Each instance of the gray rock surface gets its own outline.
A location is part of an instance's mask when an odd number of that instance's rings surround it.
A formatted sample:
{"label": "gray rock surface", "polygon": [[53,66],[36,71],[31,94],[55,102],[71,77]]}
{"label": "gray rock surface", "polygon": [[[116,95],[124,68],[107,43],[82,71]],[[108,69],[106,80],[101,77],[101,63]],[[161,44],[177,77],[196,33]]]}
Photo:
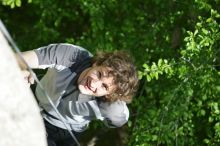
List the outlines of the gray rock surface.
{"label": "gray rock surface", "polygon": [[23,77],[15,58],[13,52],[0,31],[0,146],[46,146],[46,136],[42,118],[41,118],[39,109],[36,102],[30,89],[24,82]]}

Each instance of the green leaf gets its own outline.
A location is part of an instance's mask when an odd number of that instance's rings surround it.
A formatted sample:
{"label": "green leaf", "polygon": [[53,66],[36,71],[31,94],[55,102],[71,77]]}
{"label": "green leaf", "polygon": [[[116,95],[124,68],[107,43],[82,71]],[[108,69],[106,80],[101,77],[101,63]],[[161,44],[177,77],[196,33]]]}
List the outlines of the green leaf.
{"label": "green leaf", "polygon": [[156,80],[158,80],[159,76],[158,78],[158,72],[154,72],[156,73],[154,75]]}
{"label": "green leaf", "polygon": [[202,116],[205,116],[205,112],[206,114],[205,110],[201,109],[200,113],[201,113]]}
{"label": "green leaf", "polygon": [[132,122],[130,121],[128,121],[128,127],[131,127],[132,126]]}
{"label": "green leaf", "polygon": [[168,62],[165,58],[164,60],[164,63],[167,64],[168,64]]}
{"label": "green leaf", "polygon": [[207,139],[202,140],[205,142],[203,143],[209,144],[211,142],[209,141],[211,140]]}
{"label": "green leaf", "polygon": [[212,21],[212,18],[209,18],[205,21],[209,23]]}
{"label": "green leaf", "polygon": [[149,82],[151,81],[151,76],[150,75],[146,75],[148,83]]}
{"label": "green leaf", "polygon": [[156,135],[152,135],[152,141],[156,141],[158,138],[158,136]]}
{"label": "green leaf", "polygon": [[140,71],[138,71],[138,79],[141,80],[143,76],[144,73]]}
{"label": "green leaf", "polygon": [[143,65],[144,68],[147,68],[148,66],[145,62]]}
{"label": "green leaf", "polygon": [[202,32],[207,35],[208,34],[208,30],[207,30],[203,28],[202,27]]}
{"label": "green leaf", "polygon": [[12,8],[16,7],[15,6],[15,3],[11,3],[10,6]]}
{"label": "green leaf", "polygon": [[196,29],[194,33],[194,37],[195,36],[198,34],[198,30]]}
{"label": "green leaf", "polygon": [[20,7],[21,5],[21,0],[16,0],[15,3],[17,7]]}
{"label": "green leaf", "polygon": [[161,59],[158,60],[158,65],[159,67],[162,66],[163,60]]}

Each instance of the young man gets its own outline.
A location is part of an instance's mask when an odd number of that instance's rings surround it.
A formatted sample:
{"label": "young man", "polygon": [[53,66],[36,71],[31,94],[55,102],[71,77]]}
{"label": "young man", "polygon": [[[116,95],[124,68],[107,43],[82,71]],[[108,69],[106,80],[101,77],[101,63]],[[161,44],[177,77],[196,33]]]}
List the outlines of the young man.
{"label": "young man", "polygon": [[[62,116],[69,129],[71,129],[76,135],[80,132],[84,131],[88,126],[89,122],[94,119],[100,119],[109,127],[119,127],[123,125],[128,121],[129,113],[126,103],[131,102],[132,97],[137,90],[138,82],[137,73],[135,68],[128,55],[122,52],[104,53],[100,53],[95,57],[85,49],[71,44],[50,44],[50,45],[36,49],[36,50],[24,52],[22,55],[23,57],[31,68],[45,69],[48,68],[47,72],[41,80],[43,87]],[[45,96],[45,94],[37,84],[36,91],[36,98],[42,111],[42,115],[44,119],[48,137],[47,137],[49,146],[69,145],[74,143],[64,125]],[[24,71],[27,68],[23,62],[17,57],[19,64]],[[33,82],[31,77],[27,72],[25,75],[28,82]]]}

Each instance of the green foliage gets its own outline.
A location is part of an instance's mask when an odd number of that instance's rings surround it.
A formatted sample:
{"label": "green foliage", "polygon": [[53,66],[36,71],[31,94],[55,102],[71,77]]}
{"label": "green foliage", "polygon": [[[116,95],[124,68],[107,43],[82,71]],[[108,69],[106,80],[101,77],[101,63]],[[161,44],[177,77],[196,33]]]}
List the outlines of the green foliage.
{"label": "green foliage", "polygon": [[145,63],[146,64],[143,64],[144,71],[140,71],[138,72],[139,76],[139,79],[142,79],[143,76],[145,76],[148,82],[149,81],[150,83],[151,79],[155,78],[157,81],[159,77],[159,73],[160,74],[162,75],[164,73],[168,74],[168,77],[171,77],[173,73],[173,71],[171,67],[168,63],[168,61],[166,59],[162,60],[164,59],[159,59],[157,65],[154,61],[151,66],[149,66]]}
{"label": "green foliage", "polygon": [[[146,102],[146,97],[139,97],[138,102],[136,101],[134,105],[137,110],[138,119],[131,123],[133,139],[130,141],[130,145],[158,145],[162,144],[171,145],[208,145],[212,146],[220,144],[220,129],[219,106],[220,98],[219,100],[220,90],[218,88],[220,83],[219,78],[219,70],[215,67],[219,65],[218,48],[220,36],[219,25],[217,21],[220,16],[217,11],[211,10],[211,15],[208,19],[200,16],[197,22],[194,31],[186,31],[186,37],[184,38],[185,46],[180,49],[180,58],[174,61],[172,65],[169,65],[169,70],[172,74],[172,84],[170,84],[168,88],[163,85],[158,85],[156,89],[150,89],[150,87],[145,87],[147,94],[153,97],[148,97],[148,103],[144,104],[142,103]],[[158,80],[158,74],[162,74],[159,63],[161,60],[160,58],[157,66],[155,63],[150,67],[144,63],[144,71],[139,73],[141,77],[146,76],[148,82],[154,77]],[[155,93],[152,92],[159,92],[159,95]],[[150,73],[155,71],[156,69],[156,73]],[[167,78],[170,74],[166,74]],[[161,80],[159,84],[163,84]],[[141,113],[145,113],[142,116]]]}
{"label": "green foliage", "polygon": [[[61,1],[57,0],[41,1],[42,0],[26,1],[16,0],[3,0],[0,9],[0,17],[6,24],[13,37],[22,50],[28,50],[51,43],[64,42],[72,43],[83,46],[93,52],[97,50],[125,50],[131,53],[134,57],[139,70],[140,88],[138,93],[130,107],[131,118],[128,123],[129,129],[129,140],[125,145],[149,146],[153,145],[162,146],[167,146],[178,145],[183,146],[188,145],[193,146],[206,145],[213,146],[220,145],[220,82],[219,78],[220,74],[220,58],[219,41],[220,37],[219,26],[220,19],[219,12],[220,0],[187,0],[183,1],[177,0],[170,0],[165,2],[161,0],[131,0],[127,1],[105,0],[69,0]],[[95,129],[102,126],[95,123],[91,129]]]}
{"label": "green foliage", "polygon": [[11,8],[20,7],[21,5],[21,0],[2,0],[2,4],[5,5],[7,5],[11,7]]}

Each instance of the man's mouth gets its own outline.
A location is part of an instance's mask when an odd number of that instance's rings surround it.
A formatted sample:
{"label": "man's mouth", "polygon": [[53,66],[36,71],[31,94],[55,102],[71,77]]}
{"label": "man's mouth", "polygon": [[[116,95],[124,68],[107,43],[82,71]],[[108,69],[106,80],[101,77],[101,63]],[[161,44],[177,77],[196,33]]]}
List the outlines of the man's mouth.
{"label": "man's mouth", "polygon": [[86,86],[89,90],[94,91],[92,90],[90,84],[91,86],[91,79],[87,78],[86,85]]}

